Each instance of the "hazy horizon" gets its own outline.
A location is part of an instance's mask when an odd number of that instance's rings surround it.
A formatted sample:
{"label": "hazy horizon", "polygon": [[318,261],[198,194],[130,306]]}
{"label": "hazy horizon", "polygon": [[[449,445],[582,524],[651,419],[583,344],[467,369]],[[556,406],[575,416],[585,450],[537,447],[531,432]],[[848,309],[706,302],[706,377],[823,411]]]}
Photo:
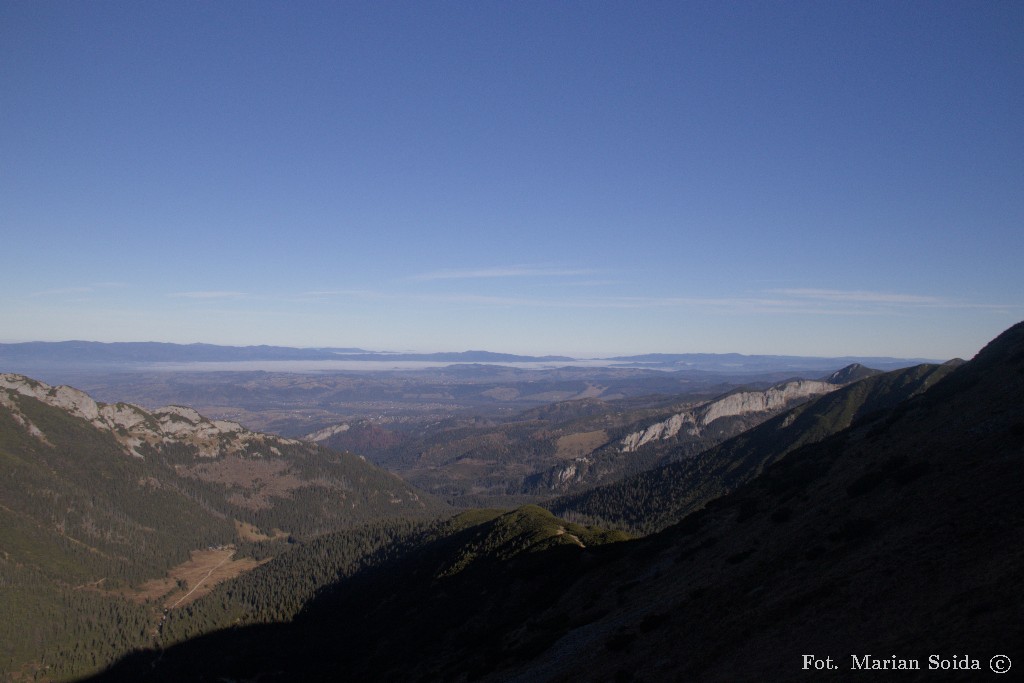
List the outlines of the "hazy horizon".
{"label": "hazy horizon", "polygon": [[[516,354],[494,349],[446,349],[435,351],[422,351],[415,349],[375,349],[323,346],[283,346],[263,344],[221,345],[198,342],[179,346],[213,346],[221,348],[242,349],[262,348],[325,351],[337,354],[338,358],[304,359],[164,360],[140,360],[138,365],[157,370],[239,370],[249,366],[258,370],[293,369],[296,373],[317,370],[386,370],[392,367],[404,370],[444,368],[461,365],[513,366],[517,368],[607,367],[621,366],[635,368],[649,366],[658,371],[665,368],[655,366],[676,356],[739,356],[743,358],[761,358],[820,360],[857,360],[943,362],[953,358],[930,358],[922,356],[821,355],[739,353],[735,351],[663,351],[627,353],[611,353],[603,355],[573,355],[568,353]],[[174,344],[170,342],[98,342],[90,340],[70,339],[55,341],[6,342],[0,339],[0,346],[15,344]],[[521,355],[523,359],[426,359],[433,355],[476,354]],[[103,360],[88,359],[82,362],[121,364],[128,361],[123,359]],[[62,362],[66,360],[40,357],[29,361]],[[379,358],[351,358],[356,355],[383,356]],[[425,356],[416,359],[402,356]]]}

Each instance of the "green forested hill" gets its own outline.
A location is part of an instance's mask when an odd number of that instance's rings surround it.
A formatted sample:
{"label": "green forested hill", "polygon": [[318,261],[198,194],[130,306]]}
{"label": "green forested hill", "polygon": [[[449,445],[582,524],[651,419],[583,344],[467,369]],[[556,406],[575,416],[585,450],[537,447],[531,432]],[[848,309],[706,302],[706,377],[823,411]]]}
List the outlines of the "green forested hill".
{"label": "green forested hill", "polygon": [[[7,522],[0,529],[5,559],[32,566],[47,575],[73,581],[88,581],[108,576],[131,582],[160,573],[190,549],[232,540],[234,526],[224,514],[215,514],[197,501],[206,490],[176,476],[168,464],[126,456],[113,436],[95,428],[83,420],[33,398],[14,394],[10,398],[18,412],[0,407],[0,505]],[[17,421],[19,417],[30,422],[43,436],[34,436]]]}
{"label": "green forested hill", "polygon": [[[250,537],[306,538],[380,519],[427,519],[444,511],[444,505],[358,457],[299,442],[249,433],[234,425],[211,422],[181,407],[152,412],[123,404],[105,406],[70,388],[49,386],[17,375],[3,375],[0,384],[0,674],[40,665],[48,677],[84,673],[133,647],[149,644],[159,604],[147,606],[128,600],[145,580],[163,578],[168,570],[189,560],[191,551],[238,546],[237,558],[246,551]],[[240,521],[249,532],[240,535]]]}

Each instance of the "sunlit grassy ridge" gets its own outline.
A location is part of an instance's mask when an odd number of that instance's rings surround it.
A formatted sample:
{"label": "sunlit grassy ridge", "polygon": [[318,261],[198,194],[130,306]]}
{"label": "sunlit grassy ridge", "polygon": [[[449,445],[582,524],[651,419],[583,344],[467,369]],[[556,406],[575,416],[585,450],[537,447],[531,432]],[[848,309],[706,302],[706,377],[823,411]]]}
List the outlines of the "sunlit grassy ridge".
{"label": "sunlit grassy ridge", "polygon": [[442,577],[457,574],[473,563],[482,560],[506,561],[522,553],[536,553],[561,545],[573,545],[584,547],[625,540],[629,538],[627,533],[569,523],[555,517],[551,512],[534,505],[529,505],[486,519],[492,513],[479,511],[462,515],[454,521],[458,524],[483,519],[484,521],[468,528],[474,533],[464,543],[453,561],[441,573]]}

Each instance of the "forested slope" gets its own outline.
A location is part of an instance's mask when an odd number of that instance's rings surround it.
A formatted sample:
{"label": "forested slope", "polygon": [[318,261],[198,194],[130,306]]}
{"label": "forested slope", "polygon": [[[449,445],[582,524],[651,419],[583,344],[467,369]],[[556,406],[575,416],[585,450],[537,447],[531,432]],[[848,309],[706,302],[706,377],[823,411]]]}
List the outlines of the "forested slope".
{"label": "forested slope", "polygon": [[445,512],[445,505],[356,456],[308,444],[245,431],[236,425],[209,421],[189,409],[174,407],[152,412],[125,404],[104,405],[69,387],[53,387],[16,375],[0,375],[0,616],[0,674],[35,669],[55,677],[89,672],[130,648],[149,644],[161,606],[157,587],[143,585],[192,559],[194,551],[217,548],[224,564],[256,549],[252,540],[278,538],[277,547],[262,549],[267,556],[281,551],[286,537],[303,539],[381,519],[429,519]]}

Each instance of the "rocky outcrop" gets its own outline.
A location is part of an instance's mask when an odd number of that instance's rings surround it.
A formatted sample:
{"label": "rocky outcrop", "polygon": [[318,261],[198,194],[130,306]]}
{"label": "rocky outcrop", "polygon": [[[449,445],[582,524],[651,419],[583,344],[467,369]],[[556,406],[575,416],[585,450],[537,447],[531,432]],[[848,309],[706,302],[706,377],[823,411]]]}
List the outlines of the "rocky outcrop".
{"label": "rocky outcrop", "polygon": [[715,420],[724,417],[754,413],[775,411],[788,407],[792,402],[825,394],[838,389],[839,385],[827,382],[804,380],[796,380],[772,387],[762,392],[740,392],[728,395],[707,405],[699,421],[702,426],[706,426]]}
{"label": "rocky outcrop", "polygon": [[792,406],[797,402],[825,394],[838,389],[842,385],[824,381],[806,380],[793,380],[762,391],[738,391],[673,415],[668,418],[625,436],[620,443],[620,452],[633,452],[650,442],[672,438],[682,433],[698,438],[705,428],[715,421],[722,418],[760,413],[775,413]]}
{"label": "rocky outcrop", "polygon": [[322,442],[338,434],[346,432],[350,429],[350,425],[346,423],[334,425],[321,429],[306,436],[304,439],[315,442]]}
{"label": "rocky outcrop", "polygon": [[297,442],[247,431],[239,424],[227,421],[210,421],[193,409],[181,406],[168,406],[152,411],[127,403],[105,404],[98,403],[82,391],[66,386],[53,387],[41,382],[16,374],[0,374],[0,403],[10,410],[15,420],[24,425],[32,435],[46,443],[46,435],[26,417],[13,399],[12,394],[27,396],[62,410],[112,434],[128,454],[143,459],[145,447],[176,443],[193,446],[200,457],[212,458],[221,455],[253,451],[254,447],[266,448],[270,453],[279,454],[275,444]]}
{"label": "rocky outcrop", "polygon": [[620,450],[624,452],[633,452],[650,442],[673,437],[680,433],[685,428],[686,433],[696,436],[700,434],[694,411],[687,411],[675,414],[665,420],[656,423],[642,430],[630,433],[622,439]]}

